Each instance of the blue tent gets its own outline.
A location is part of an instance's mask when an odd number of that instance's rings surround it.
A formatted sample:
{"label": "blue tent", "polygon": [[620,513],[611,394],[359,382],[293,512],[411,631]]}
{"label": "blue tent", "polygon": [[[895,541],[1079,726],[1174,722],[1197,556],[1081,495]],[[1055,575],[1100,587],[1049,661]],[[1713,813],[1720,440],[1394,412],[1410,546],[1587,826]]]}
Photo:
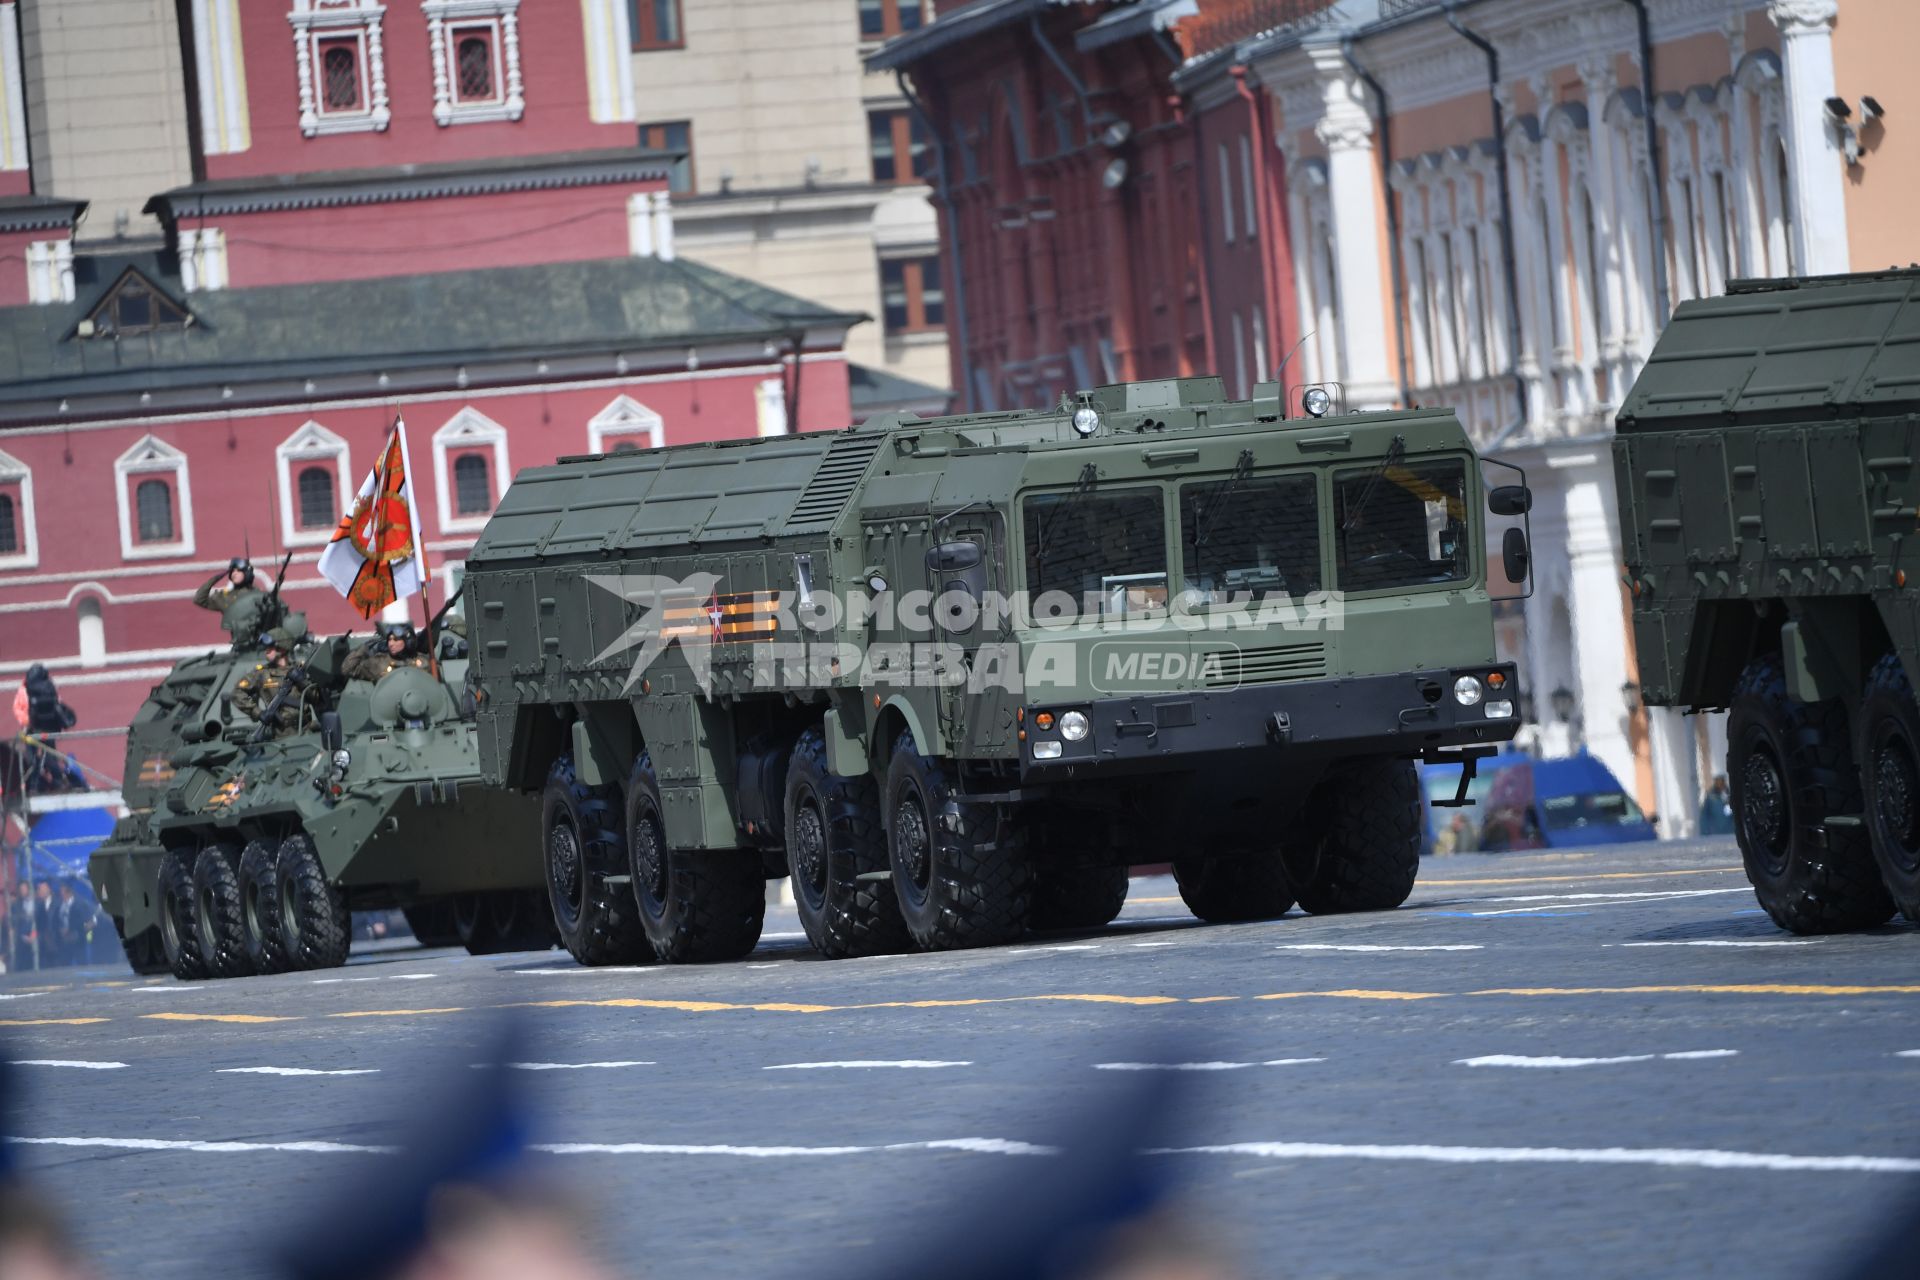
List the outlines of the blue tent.
{"label": "blue tent", "polygon": [[86,876],[88,858],[111,832],[116,820],[112,811],[106,808],[85,808],[46,813],[35,820],[24,846],[31,851],[31,877],[36,880]]}

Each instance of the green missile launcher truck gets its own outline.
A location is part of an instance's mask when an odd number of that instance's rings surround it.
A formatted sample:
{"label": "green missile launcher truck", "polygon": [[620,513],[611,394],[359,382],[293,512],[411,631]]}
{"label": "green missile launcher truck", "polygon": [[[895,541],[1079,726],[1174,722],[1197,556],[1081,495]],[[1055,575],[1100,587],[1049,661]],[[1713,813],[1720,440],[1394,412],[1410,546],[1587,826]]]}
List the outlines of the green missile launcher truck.
{"label": "green missile launcher truck", "polygon": [[[888,415],[844,431],[576,457],[520,473],[470,555],[465,583],[478,684],[481,770],[491,783],[543,796],[543,858],[559,933],[582,962],[723,960],[752,950],[762,927],[765,881],[788,874],[808,939],[828,957],[1004,943],[1030,928],[1102,927],[1121,910],[1130,865],[1172,862],[1185,902],[1213,921],[1399,906],[1413,887],[1421,837],[1413,760],[1476,758],[1516,732],[1516,673],[1495,659],[1486,544],[1488,514],[1524,515],[1525,485],[1490,488],[1453,412],[1336,413],[1324,387],[1285,402],[1276,383],[1231,402],[1216,377],[1101,387],[1044,410],[928,419]],[[1500,584],[1526,580],[1525,533],[1509,529]]]}
{"label": "green missile launcher truck", "polygon": [[[551,946],[552,933],[535,850],[537,808],[518,795],[480,786],[473,721],[461,715],[465,660],[396,670],[377,683],[346,680],[340,670],[350,642],[343,635],[305,651],[284,695],[298,706],[300,731],[272,739],[231,705],[234,687],[260,660],[254,652],[212,653],[179,662],[153,690],[130,726],[122,796],[129,811],[90,860],[90,878],[135,971],[196,979],[340,965],[349,953],[351,910],[402,907],[424,943],[464,942],[474,952]],[[295,613],[285,625],[298,635],[305,621]]]}
{"label": "green missile launcher truck", "polygon": [[1898,909],[1920,922],[1920,719],[1912,692],[1920,671],[1920,554],[1909,560],[1904,545],[1920,537],[1920,269],[1848,276],[1734,282],[1726,296],[1680,306],[1619,413],[1615,453],[1623,543],[1643,697],[1648,704],[1729,711],[1726,767],[1738,841],[1760,903],[1779,926],[1800,934],[1878,926]]}

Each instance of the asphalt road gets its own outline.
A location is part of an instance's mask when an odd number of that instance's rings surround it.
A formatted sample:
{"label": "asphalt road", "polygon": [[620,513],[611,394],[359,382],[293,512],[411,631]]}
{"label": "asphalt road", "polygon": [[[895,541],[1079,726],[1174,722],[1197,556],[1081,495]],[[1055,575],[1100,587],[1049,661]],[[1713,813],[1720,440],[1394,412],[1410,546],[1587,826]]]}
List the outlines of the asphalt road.
{"label": "asphalt road", "polygon": [[1920,1194],[1920,930],[1899,922],[1868,934],[1807,940],[1780,934],[1758,910],[1726,840],[1584,852],[1429,859],[1412,901],[1398,912],[1220,927],[1193,922],[1167,879],[1136,879],[1126,914],[1109,930],[987,951],[825,963],[808,950],[790,911],[771,911],[762,948],[744,963],[584,971],[559,952],[481,958],[388,945],[335,972],[192,984],[84,972],[55,987],[18,974],[0,984],[0,1052],[19,1061],[30,1096],[12,1123],[22,1161],[70,1211],[106,1275],[256,1276],[274,1239],[343,1179],[373,1180],[391,1157],[288,1145],[378,1146],[486,1046],[509,1008],[524,1022],[528,1063],[574,1068],[525,1071],[542,1142],[594,1146],[529,1156],[592,1205],[599,1248],[628,1275],[844,1276],[950,1231],[990,1232],[993,1196],[1044,1188],[1068,1162],[1041,1152],[1073,1117],[1153,1066],[1187,1086],[1153,1139],[1190,1210],[1252,1276],[1725,1274],[1746,1277],[1824,1277]]}

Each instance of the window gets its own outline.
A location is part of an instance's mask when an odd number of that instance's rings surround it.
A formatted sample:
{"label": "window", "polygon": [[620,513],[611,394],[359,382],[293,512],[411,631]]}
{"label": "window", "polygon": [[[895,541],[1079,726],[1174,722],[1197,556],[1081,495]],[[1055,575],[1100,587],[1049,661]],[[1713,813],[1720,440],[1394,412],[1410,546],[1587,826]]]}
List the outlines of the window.
{"label": "window", "polygon": [[435,494],[440,527],[443,532],[473,532],[481,529],[511,474],[507,449],[507,429],[469,406],[459,411],[433,435]]}
{"label": "window", "polygon": [[311,419],[276,447],[277,491],[281,542],[291,546],[324,544],[329,539],[344,510],[341,495],[348,490],[351,468],[347,441]]}
{"label": "window", "polygon": [[152,435],[147,435],[115,460],[116,502],[122,557],[134,560],[190,555],[194,552],[193,509],[186,454]]}
{"label": "window", "polygon": [[1224,241],[1229,244],[1234,242],[1236,233],[1233,200],[1233,185],[1231,164],[1227,147],[1224,142],[1217,146],[1217,154],[1221,188],[1220,193]]}
{"label": "window", "polygon": [[453,35],[455,54],[455,85],[457,101],[464,103],[491,102],[498,99],[495,30],[491,23],[483,26],[454,28]]}
{"label": "window", "polygon": [[679,0],[629,0],[633,46],[635,50],[667,49],[684,47]]}
{"label": "window", "polygon": [[0,556],[17,554],[21,547],[22,539],[19,530],[15,499],[11,492],[0,491]]}
{"label": "window", "polygon": [[137,519],[137,540],[143,544],[171,542],[175,540],[175,527],[171,486],[163,479],[147,479],[138,481],[135,492]]}
{"label": "window", "polygon": [[467,453],[455,458],[453,464],[456,512],[461,516],[484,515],[490,511],[492,503],[492,490],[486,458],[480,453]]}
{"label": "window", "polygon": [[626,395],[620,395],[588,422],[590,454],[659,448],[664,442],[663,421],[661,415]]}
{"label": "window", "polygon": [[88,596],[80,599],[76,606],[76,617],[78,652],[82,665],[89,666],[104,665],[107,651],[102,605],[98,598]]}
{"label": "window", "polygon": [[423,0],[421,6],[427,17],[432,54],[433,116],[439,126],[521,120],[525,106],[518,28],[520,0]]}
{"label": "window", "polygon": [[1256,195],[1254,182],[1251,145],[1248,138],[1242,136],[1239,140],[1239,148],[1244,205],[1244,216],[1247,237],[1251,240],[1258,237],[1258,227],[1256,213]]}
{"label": "window", "polygon": [[330,469],[320,465],[310,465],[300,471],[298,477],[298,526],[307,530],[331,528],[340,517],[341,512],[336,502],[334,479]]}
{"label": "window", "polygon": [[184,326],[188,314],[136,270],[129,268],[88,315],[93,337],[115,337]]}
{"label": "window", "polygon": [[695,187],[690,121],[645,123],[639,126],[640,145],[649,150],[677,153],[678,158],[673,161],[669,179],[670,193],[682,195],[694,193]]}
{"label": "window", "polygon": [[932,330],[944,327],[944,292],[941,281],[941,266],[938,255],[909,259],[882,259],[881,264],[882,304],[887,333],[900,333]]}
{"label": "window", "polygon": [[24,464],[4,452],[0,452],[0,569],[30,568],[37,565],[37,544],[34,515],[32,474]]}
{"label": "window", "polygon": [[320,71],[320,108],[323,113],[353,113],[363,110],[361,62],[362,44],[358,36],[321,39],[315,41]]}
{"label": "window", "polygon": [[927,132],[918,117],[908,110],[885,110],[869,112],[870,147],[874,182],[882,183],[903,183],[927,178],[932,172],[933,155]]}
{"label": "window", "polygon": [[1158,489],[1092,490],[1033,495],[1023,503],[1027,589],[1033,598],[1036,622],[1063,614],[1040,597],[1052,592],[1064,593],[1072,601],[1069,616],[1117,615],[1165,606],[1168,598],[1164,503]]}
{"label": "window", "polygon": [[1391,465],[1337,473],[1334,480],[1336,542],[1339,561],[1338,586],[1347,593],[1391,589],[1466,579],[1472,569],[1465,500],[1465,467],[1455,460]]}
{"label": "window", "polygon": [[875,40],[883,39],[917,29],[922,26],[924,18],[922,0],[857,0],[861,35],[863,39]]}
{"label": "window", "polygon": [[1180,489],[1182,586],[1208,605],[1281,594],[1297,599],[1320,589],[1322,580],[1317,482],[1311,474],[1267,478],[1244,478],[1186,484]]}
{"label": "window", "polygon": [[379,0],[292,0],[292,12],[286,16],[293,27],[298,67],[299,120],[303,135],[309,138],[325,134],[385,130],[390,120],[386,86],[382,31],[387,6]]}

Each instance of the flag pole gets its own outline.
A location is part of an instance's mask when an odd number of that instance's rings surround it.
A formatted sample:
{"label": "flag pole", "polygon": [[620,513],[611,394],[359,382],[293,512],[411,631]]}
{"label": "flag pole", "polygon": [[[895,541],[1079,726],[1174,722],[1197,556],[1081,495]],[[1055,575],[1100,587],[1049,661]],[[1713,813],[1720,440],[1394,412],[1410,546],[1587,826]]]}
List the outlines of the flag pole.
{"label": "flag pole", "polygon": [[403,414],[396,410],[395,427],[400,439],[403,473],[403,496],[408,515],[414,559],[419,575],[423,614],[422,636],[427,647],[429,669],[437,680],[440,676],[436,645],[431,633],[432,613],[430,598],[431,568],[426,556],[420,523],[420,511],[414,499],[413,470]]}

